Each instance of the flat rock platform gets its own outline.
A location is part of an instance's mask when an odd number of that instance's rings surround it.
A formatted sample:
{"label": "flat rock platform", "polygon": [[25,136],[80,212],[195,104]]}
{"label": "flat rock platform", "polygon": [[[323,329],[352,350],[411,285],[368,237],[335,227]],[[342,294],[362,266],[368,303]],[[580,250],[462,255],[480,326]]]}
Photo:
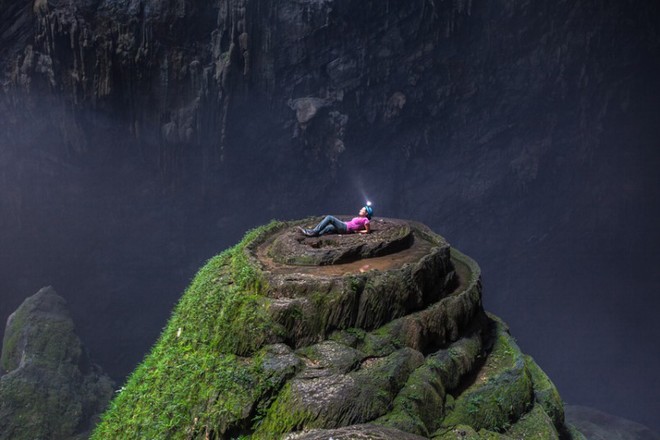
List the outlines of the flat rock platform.
{"label": "flat rock platform", "polygon": [[[302,234],[297,227],[285,229],[273,240],[268,251],[268,255],[274,262],[291,265],[312,266],[322,266],[346,263],[367,258],[378,257],[402,251],[411,247],[414,242],[413,231],[408,222],[395,219],[379,219],[371,222],[371,232],[367,234],[356,233],[342,234],[329,234],[319,237],[307,237]],[[351,220],[344,216],[338,216],[342,220]],[[310,223],[304,226],[314,226]]]}

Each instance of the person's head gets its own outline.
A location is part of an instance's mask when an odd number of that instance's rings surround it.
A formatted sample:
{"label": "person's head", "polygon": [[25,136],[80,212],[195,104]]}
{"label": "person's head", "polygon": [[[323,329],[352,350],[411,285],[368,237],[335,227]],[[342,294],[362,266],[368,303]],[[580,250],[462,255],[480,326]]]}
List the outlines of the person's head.
{"label": "person's head", "polygon": [[371,206],[367,205],[367,206],[362,207],[359,212],[359,215],[371,219],[373,213],[373,209]]}

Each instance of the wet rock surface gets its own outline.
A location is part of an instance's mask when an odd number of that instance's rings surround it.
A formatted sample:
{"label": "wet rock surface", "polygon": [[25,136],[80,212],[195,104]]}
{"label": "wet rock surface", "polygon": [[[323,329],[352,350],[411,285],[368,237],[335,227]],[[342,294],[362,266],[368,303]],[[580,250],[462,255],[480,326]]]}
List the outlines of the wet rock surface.
{"label": "wet rock surface", "polygon": [[426,438],[395,429],[372,424],[366,424],[362,425],[354,425],[349,427],[334,429],[319,429],[311,430],[306,432],[289,434],[283,438],[286,440],[326,440],[330,439],[345,440],[358,440],[362,439],[367,440],[421,440]]}
{"label": "wet rock surface", "polygon": [[[313,238],[305,237],[298,231],[298,226],[306,222],[289,223],[267,235],[259,242],[247,247],[248,256],[263,272],[268,281],[269,288],[267,294],[274,299],[271,310],[277,321],[283,323],[287,341],[297,347],[322,339],[334,330],[355,327],[371,330],[410,313],[423,309],[432,303],[448,295],[455,289],[458,282],[451,258],[449,244],[441,237],[434,234],[425,226],[414,222],[392,219],[374,219],[374,232],[369,234],[331,235]],[[301,261],[316,261],[317,265],[297,263]],[[350,262],[341,263],[347,256],[351,255]],[[293,261],[289,265],[276,260]]]}
{"label": "wet rock surface", "polygon": [[[316,266],[346,263],[366,258],[382,256],[408,249],[414,242],[413,232],[406,222],[393,219],[380,219],[371,223],[372,228],[369,234],[352,233],[342,234],[329,234],[319,237],[306,237],[295,228],[284,231],[274,240],[269,250],[268,254],[274,261],[286,264]],[[344,216],[337,216],[341,221],[347,221],[351,218]],[[305,222],[304,227],[315,226]]]}

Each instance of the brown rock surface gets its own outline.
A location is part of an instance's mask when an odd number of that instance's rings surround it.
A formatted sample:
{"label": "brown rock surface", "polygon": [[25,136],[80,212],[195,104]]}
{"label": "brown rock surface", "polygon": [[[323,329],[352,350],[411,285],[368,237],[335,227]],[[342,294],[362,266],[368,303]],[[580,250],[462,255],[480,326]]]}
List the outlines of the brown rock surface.
{"label": "brown rock surface", "polygon": [[[372,222],[371,234],[331,234],[318,237],[305,237],[296,228],[283,231],[272,242],[268,254],[275,262],[287,264],[313,266],[319,266],[351,262],[366,258],[377,257],[392,254],[410,248],[414,242],[413,232],[406,222],[394,219],[379,219]],[[342,220],[350,220],[344,216],[338,216]]]}
{"label": "brown rock surface", "polygon": [[274,299],[270,309],[286,330],[285,342],[297,347],[321,340],[334,330],[354,327],[371,330],[410,313],[424,309],[453,291],[458,283],[451,257],[449,244],[441,237],[433,233],[425,226],[414,222],[392,219],[378,219],[373,221],[373,232],[369,234],[332,235],[315,238],[304,237],[298,230],[298,225],[314,223],[315,218],[287,224],[246,248],[251,262],[263,272],[268,282],[268,295]]}

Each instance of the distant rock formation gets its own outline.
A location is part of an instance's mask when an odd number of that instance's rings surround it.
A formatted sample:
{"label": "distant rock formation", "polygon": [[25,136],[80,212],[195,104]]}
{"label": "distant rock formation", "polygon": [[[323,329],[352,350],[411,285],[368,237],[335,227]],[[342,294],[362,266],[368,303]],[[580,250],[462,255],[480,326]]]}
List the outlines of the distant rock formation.
{"label": "distant rock formation", "polygon": [[652,431],[647,426],[588,407],[575,405],[565,405],[567,421],[579,429],[585,436],[588,440],[660,440],[660,435]]}
{"label": "distant rock formation", "polygon": [[87,438],[99,415],[105,408],[112,395],[113,385],[109,377],[103,374],[99,367],[92,364],[78,337],[74,332],[74,325],[67,311],[65,300],[51,287],[45,287],[25,301],[7,320],[0,365],[5,374],[0,377],[0,440],[41,439],[82,439]]}
{"label": "distant rock formation", "polygon": [[422,224],[395,219],[374,219],[370,235],[336,235],[310,238],[296,232],[298,226],[313,224],[318,218],[292,222],[274,222],[249,233],[240,244],[212,259],[202,268],[182,298],[156,346],[128,380],[95,432],[92,438],[199,438],[310,439],[343,438],[402,439],[432,438],[437,439],[583,439],[581,433],[565,424],[563,404],[555,387],[533,360],[521,352],[504,323],[482,309],[480,267]]}

